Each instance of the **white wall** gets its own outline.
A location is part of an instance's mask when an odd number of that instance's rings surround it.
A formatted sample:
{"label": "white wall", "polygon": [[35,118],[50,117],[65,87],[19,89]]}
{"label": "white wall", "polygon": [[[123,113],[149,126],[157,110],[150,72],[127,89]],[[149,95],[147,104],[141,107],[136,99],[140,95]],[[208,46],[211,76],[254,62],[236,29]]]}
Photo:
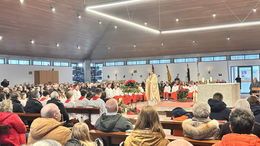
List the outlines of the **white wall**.
{"label": "white wall", "polygon": [[[230,67],[233,66],[241,66],[260,65],[260,60],[242,60],[240,61],[228,61],[208,62],[188,63],[189,64],[191,80],[196,81],[198,80],[197,73],[200,73],[200,79],[203,77],[208,80],[211,76],[214,80],[225,80],[229,82],[230,82]],[[123,80],[134,79],[138,81],[139,82],[144,80],[147,78],[148,74],[152,67],[152,65],[135,65],[131,66],[121,66],[103,67],[103,80],[110,80],[116,80],[115,74],[117,74],[117,80]],[[172,79],[173,80],[178,72],[180,75],[181,80],[187,80],[187,63],[171,63],[172,64],[168,64],[169,69],[171,73]],[[159,80],[160,81],[166,81],[167,77],[166,64],[155,64],[154,66],[156,74],[160,75]],[[132,77],[131,73],[135,70],[137,70],[137,74],[136,72]],[[111,77],[108,79],[107,77],[108,74]],[[127,77],[123,78],[124,74]],[[142,75],[142,77],[139,76]]]}
{"label": "white wall", "polygon": [[[10,84],[11,86],[17,84],[30,83],[34,83],[34,71],[39,70],[50,70],[54,69],[55,71],[59,71],[59,82],[61,83],[68,82],[72,82],[72,67],[63,67],[45,66],[33,66],[21,65],[17,65],[1,64],[0,67],[0,81],[4,79],[6,79],[10,81]],[[32,74],[30,75],[29,73],[31,70]]]}

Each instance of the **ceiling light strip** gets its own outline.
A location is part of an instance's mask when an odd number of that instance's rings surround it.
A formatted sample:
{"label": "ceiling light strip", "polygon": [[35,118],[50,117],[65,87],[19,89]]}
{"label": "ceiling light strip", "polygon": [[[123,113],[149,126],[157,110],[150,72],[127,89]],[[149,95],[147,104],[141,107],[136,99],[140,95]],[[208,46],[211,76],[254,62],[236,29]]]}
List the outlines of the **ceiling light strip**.
{"label": "ceiling light strip", "polygon": [[211,26],[201,27],[191,28],[183,29],[171,30],[161,31],[162,34],[166,34],[179,33],[191,32],[200,31],[212,30],[221,29],[229,28],[242,27],[252,26],[256,25],[260,25],[260,21],[255,21],[251,22],[245,22],[241,23],[229,24],[219,25]]}
{"label": "ceiling light strip", "polygon": [[134,3],[139,3],[148,1],[152,1],[150,0],[130,0],[126,1],[116,2],[104,4],[98,5],[90,6],[87,8],[94,9],[98,8],[113,7],[122,5],[126,5]]}
{"label": "ceiling light strip", "polygon": [[113,20],[123,23],[133,26],[137,28],[145,30],[156,34],[160,34],[160,31],[152,28],[141,25],[133,22],[129,21],[116,17],[100,12],[90,9],[92,8],[87,7],[86,9],[87,11],[97,15],[99,15]]}

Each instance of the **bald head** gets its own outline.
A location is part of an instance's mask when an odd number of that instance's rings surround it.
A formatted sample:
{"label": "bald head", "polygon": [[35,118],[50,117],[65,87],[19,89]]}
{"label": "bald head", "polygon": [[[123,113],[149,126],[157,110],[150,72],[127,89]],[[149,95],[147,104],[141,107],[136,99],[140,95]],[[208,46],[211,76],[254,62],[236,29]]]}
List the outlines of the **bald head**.
{"label": "bald head", "polygon": [[61,119],[61,116],[60,111],[57,105],[53,104],[54,103],[50,103],[46,105],[41,109],[41,117],[46,118],[53,118],[57,120],[58,121],[62,120]]}
{"label": "bald head", "polygon": [[59,93],[55,91],[53,91],[50,96],[52,97],[50,98],[54,98],[58,99],[59,97]]}
{"label": "bald head", "polygon": [[106,108],[108,113],[117,112],[118,110],[118,104],[116,100],[114,99],[109,99],[106,103]]}

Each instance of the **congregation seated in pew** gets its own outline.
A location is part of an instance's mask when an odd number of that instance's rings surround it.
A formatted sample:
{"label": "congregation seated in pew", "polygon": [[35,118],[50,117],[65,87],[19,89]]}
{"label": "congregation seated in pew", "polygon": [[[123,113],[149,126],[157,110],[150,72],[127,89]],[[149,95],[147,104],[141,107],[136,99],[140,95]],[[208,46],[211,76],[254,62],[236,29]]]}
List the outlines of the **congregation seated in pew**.
{"label": "congregation seated in pew", "polygon": [[95,124],[95,128],[98,130],[100,130],[106,132],[115,132],[120,131],[124,132],[127,130],[131,130],[133,127],[131,122],[120,114],[118,112],[118,104],[116,100],[114,99],[110,99],[106,101],[106,105],[107,113],[103,113],[98,119]]}
{"label": "congregation seated in pew", "polygon": [[213,98],[210,98],[208,101],[208,105],[209,103],[211,111],[210,113],[210,117],[211,119],[220,120],[224,120],[229,121],[229,115],[231,111],[231,110],[227,108],[227,106],[223,101],[223,95],[220,93],[215,93],[213,96]]}
{"label": "congregation seated in pew", "polygon": [[209,118],[210,114],[210,106],[206,103],[205,103],[201,102],[203,103],[198,103],[194,105],[192,110],[193,112],[193,116],[195,116],[191,119],[184,120],[182,124],[184,135],[185,137],[189,137],[189,138],[201,140],[204,139],[216,139],[217,136],[219,131],[219,125],[218,121],[214,120],[212,120]]}
{"label": "congregation seated in pew", "polygon": [[249,102],[250,106],[251,109],[255,117],[255,121],[259,123],[260,123],[260,102],[258,97],[256,96],[252,96],[252,95],[248,97],[247,101]]}
{"label": "congregation seated in pew", "polygon": [[27,102],[26,103],[25,109],[24,107],[26,113],[40,113],[40,112],[42,108],[43,107],[41,103],[38,99],[40,98],[40,95],[38,91],[32,91],[34,92],[29,92],[30,97],[29,95]]}
{"label": "congregation seated in pew", "polygon": [[41,117],[34,120],[31,125],[29,134],[28,139],[28,144],[32,144],[40,140],[46,139],[50,139],[55,140],[62,144],[63,146],[71,137],[71,130],[68,128],[63,126],[64,124],[64,122],[60,122],[61,120],[61,114],[59,109],[57,105],[53,103],[50,103],[46,105],[41,109]]}
{"label": "congregation seated in pew", "polygon": [[145,145],[162,146],[166,145],[170,142],[164,137],[166,136],[164,132],[161,124],[159,118],[159,116],[156,110],[151,106],[146,106],[144,107],[143,107],[139,115],[136,124],[135,122],[135,127],[133,131],[131,132],[130,136],[127,137],[124,143],[124,146],[134,146]]}
{"label": "congregation seated in pew", "polygon": [[[9,145],[19,146],[23,144],[26,144],[26,136],[25,138],[26,127],[22,121],[17,114],[13,113],[13,105],[11,100],[10,99],[6,99],[5,96],[1,96],[0,99],[0,125],[7,125],[8,127],[7,132],[2,134],[0,132],[0,145],[4,144]],[[5,93],[0,93],[0,94],[4,94]]]}

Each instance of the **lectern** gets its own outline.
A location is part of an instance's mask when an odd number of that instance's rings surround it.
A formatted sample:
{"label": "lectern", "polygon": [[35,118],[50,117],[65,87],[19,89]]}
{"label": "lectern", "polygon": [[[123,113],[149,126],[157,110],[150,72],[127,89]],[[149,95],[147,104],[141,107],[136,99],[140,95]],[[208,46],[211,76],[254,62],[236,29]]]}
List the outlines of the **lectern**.
{"label": "lectern", "polygon": [[41,70],[39,71],[34,71],[34,83],[37,84],[53,83],[59,83],[59,72],[57,71]]}

